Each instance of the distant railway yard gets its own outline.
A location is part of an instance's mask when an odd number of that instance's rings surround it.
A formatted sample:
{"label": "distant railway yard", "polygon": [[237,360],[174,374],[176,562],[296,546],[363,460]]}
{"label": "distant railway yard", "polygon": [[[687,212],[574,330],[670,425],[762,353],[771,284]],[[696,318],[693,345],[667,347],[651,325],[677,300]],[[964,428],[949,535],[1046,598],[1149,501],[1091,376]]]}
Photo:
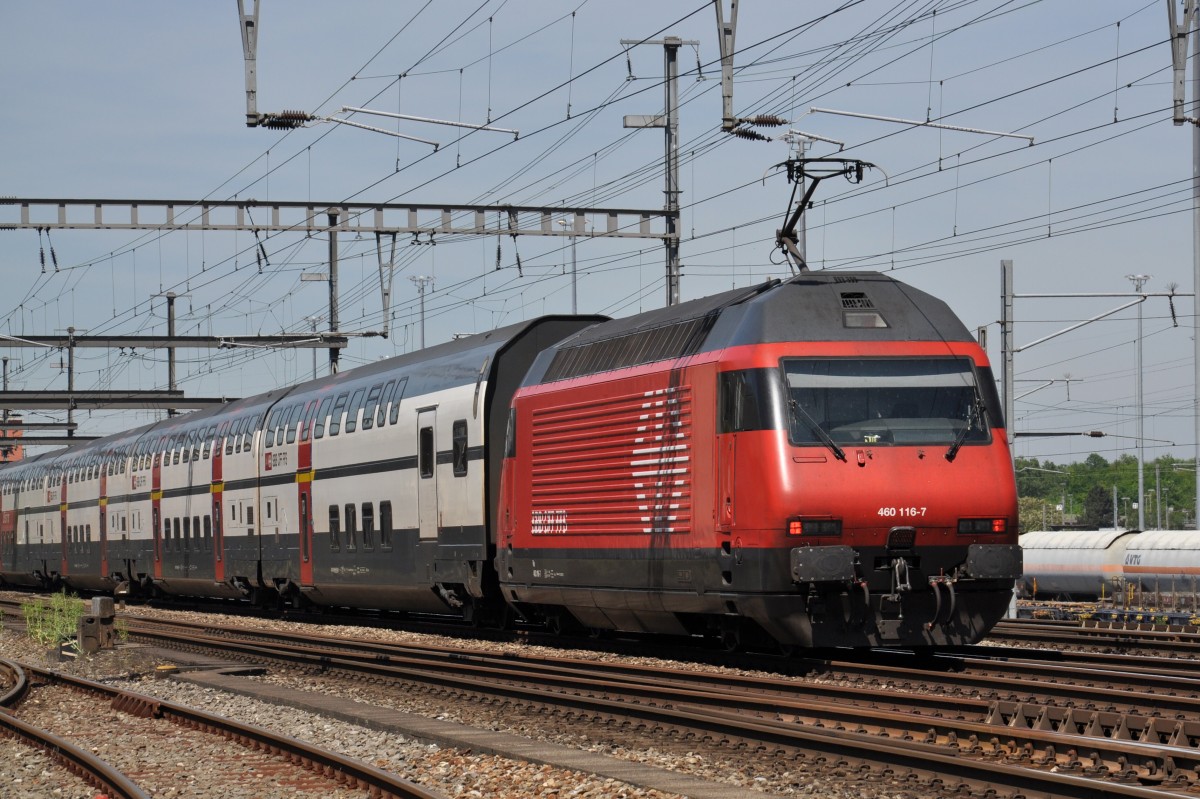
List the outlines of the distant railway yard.
{"label": "distant railway yard", "polygon": [[132,606],[117,614],[121,640],[115,649],[48,663],[48,653],[26,636],[20,605],[43,600],[21,593],[3,593],[4,733],[17,739],[0,757],[0,779],[13,797],[270,796],[746,797],[799,795],[889,797],[966,796],[1195,796],[1200,789],[1200,683],[1195,662],[1200,632],[1188,626],[1037,619],[1003,621],[982,644],[925,651],[814,650],[790,654],[716,651],[711,643],[692,649],[670,640],[556,639],[534,632],[442,635],[401,617],[337,619],[314,613],[239,615]]}

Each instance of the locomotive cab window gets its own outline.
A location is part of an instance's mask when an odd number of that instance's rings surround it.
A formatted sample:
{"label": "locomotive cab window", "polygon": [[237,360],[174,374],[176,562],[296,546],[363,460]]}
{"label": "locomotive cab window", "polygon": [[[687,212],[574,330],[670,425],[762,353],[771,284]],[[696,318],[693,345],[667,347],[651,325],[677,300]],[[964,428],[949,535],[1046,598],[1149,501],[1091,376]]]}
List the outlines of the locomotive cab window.
{"label": "locomotive cab window", "polygon": [[899,445],[958,445],[989,442],[997,409],[990,402],[988,387],[981,387],[969,358],[941,358],[817,359],[784,359],[782,363],[788,394],[790,442],[799,445],[865,444],[878,446]]}

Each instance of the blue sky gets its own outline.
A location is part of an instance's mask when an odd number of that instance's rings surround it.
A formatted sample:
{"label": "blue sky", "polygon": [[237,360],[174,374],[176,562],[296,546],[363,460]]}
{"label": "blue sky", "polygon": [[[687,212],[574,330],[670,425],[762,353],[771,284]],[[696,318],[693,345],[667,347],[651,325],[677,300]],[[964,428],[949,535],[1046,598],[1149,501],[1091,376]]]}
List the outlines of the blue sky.
{"label": "blue sky", "polygon": [[[789,156],[787,143],[737,141],[721,135],[716,26],[712,3],[485,1],[424,3],[261,1],[258,110],[299,109],[326,116],[346,105],[473,122],[521,129],[521,138],[400,122],[404,133],[440,141],[441,149],[328,123],[288,132],[246,129],[242,55],[235,0],[218,3],[6,3],[0,18],[0,62],[5,88],[0,113],[0,197],[452,202],[661,208],[661,132],[622,130],[621,116],[662,110],[662,47],[621,48],[620,40],[676,35],[701,44],[680,50],[683,299],[789,274],[771,250],[789,188],[773,166]],[[880,165],[859,187],[834,179],[822,185],[809,220],[809,259],[815,268],[895,270],[895,276],[947,300],[969,327],[989,326],[992,358],[999,360],[1000,259],[1015,261],[1019,293],[1125,291],[1130,273],[1151,274],[1147,289],[1191,291],[1190,129],[1172,126],[1166,11],[1161,2],[862,2],[785,4],[743,0],[739,19],[735,113],[787,115],[796,128],[845,142],[844,154]],[[0,333],[15,335],[63,331],[165,333],[162,291],[177,291],[181,331],[227,334],[304,330],[327,310],[325,289],[298,276],[324,268],[326,241],[291,233],[266,238],[269,263],[259,273],[250,234],[147,232],[1,231]],[[570,243],[560,239],[504,238],[496,271],[497,238],[462,238],[428,246],[400,245],[391,339],[358,339],[342,357],[345,368],[417,346],[415,274],[437,278],[427,298],[427,342],[570,308]],[[1018,355],[1019,390],[1059,380],[1018,402],[1017,430],[1100,429],[1119,436],[1134,436],[1134,312],[1127,311]],[[1179,298],[1176,328],[1165,300],[1145,303],[1146,437],[1171,441],[1147,452],[1192,456],[1192,300]],[[662,246],[654,241],[578,241],[580,311],[622,316],[664,302]],[[310,352],[218,353],[180,352],[180,380],[190,394],[238,396],[303,379],[312,372]],[[382,322],[373,240],[342,237],[342,329],[377,331]],[[165,352],[78,352],[80,388],[155,388],[166,383]],[[1115,300],[1018,300],[1016,338],[1022,344],[1121,304]],[[1065,460],[1131,451],[1132,438],[1023,440],[1016,453]],[[15,388],[66,388],[57,353],[11,348]],[[813,106],[1023,133],[1037,143],[811,113]],[[150,419],[147,413],[95,414],[83,432],[109,432]],[[837,155],[835,146],[817,143],[810,155]],[[394,120],[362,119],[394,130]],[[16,212],[0,205],[0,224]]]}

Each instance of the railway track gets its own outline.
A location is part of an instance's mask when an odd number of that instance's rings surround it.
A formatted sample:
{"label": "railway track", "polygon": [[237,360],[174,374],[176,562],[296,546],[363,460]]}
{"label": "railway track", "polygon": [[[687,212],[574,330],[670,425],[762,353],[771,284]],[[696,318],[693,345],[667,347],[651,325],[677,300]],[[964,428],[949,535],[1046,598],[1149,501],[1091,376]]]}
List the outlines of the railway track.
{"label": "railway track", "polygon": [[1124,651],[1144,649],[1183,658],[1200,658],[1200,634],[1189,628],[1167,625],[1128,625],[1119,623],[1088,621],[1084,623],[1058,620],[1020,620],[1000,622],[989,634],[989,640],[1014,641],[1025,643],[1094,647],[1103,646]]}
{"label": "railway track", "polygon": [[[893,666],[890,687],[838,684],[864,664],[828,664],[837,681],[821,684],[604,663],[559,658],[514,657],[452,647],[389,645],[367,640],[270,633],[206,624],[138,620],[128,621],[130,636],[160,646],[219,652],[227,658],[282,663],[320,675],[425,688],[452,701],[470,700],[628,731],[649,730],[685,741],[791,756],[824,758],[860,774],[902,774],[933,792],[986,792],[990,786],[1057,796],[1146,796],[1188,791],[1200,783],[1200,725],[1188,721],[1029,701],[1014,693],[1011,699],[920,693],[920,683],[942,685],[949,673],[938,671],[915,675]],[[1190,703],[1188,716],[1200,720],[1200,703]],[[975,683],[999,689],[985,676]]]}
{"label": "railway track", "polygon": [[0,698],[0,734],[43,752],[62,768],[113,799],[149,799],[149,795],[144,792],[123,773],[108,763],[60,736],[18,718],[14,713],[16,707],[29,691],[30,685],[26,668],[12,661],[0,661],[0,672],[5,689]]}
{"label": "railway track", "polygon": [[[1,701],[9,701],[0,715],[1,728],[52,754],[70,770],[115,798],[146,799],[158,791],[142,789],[141,784],[172,785],[182,772],[202,771],[208,785],[199,795],[221,796],[227,783],[253,792],[283,790],[294,796],[364,796],[373,799],[446,799],[442,793],[432,792],[382,770],[295,739],[198,710],[79,678],[27,665],[4,663],[22,689],[8,692]],[[99,749],[105,737],[114,740],[132,732],[145,737],[136,750],[119,765],[107,763],[67,739],[84,737]],[[88,719],[86,726],[66,721],[69,731],[61,734],[39,728],[42,723],[62,726],[64,717],[74,720]],[[137,753],[160,747],[170,757],[145,760]],[[229,743],[245,753],[230,756]],[[37,707],[22,708],[21,700],[32,701]],[[38,720],[32,724],[22,719],[22,715]],[[97,715],[96,707],[112,708]],[[122,746],[109,749],[118,756]]]}

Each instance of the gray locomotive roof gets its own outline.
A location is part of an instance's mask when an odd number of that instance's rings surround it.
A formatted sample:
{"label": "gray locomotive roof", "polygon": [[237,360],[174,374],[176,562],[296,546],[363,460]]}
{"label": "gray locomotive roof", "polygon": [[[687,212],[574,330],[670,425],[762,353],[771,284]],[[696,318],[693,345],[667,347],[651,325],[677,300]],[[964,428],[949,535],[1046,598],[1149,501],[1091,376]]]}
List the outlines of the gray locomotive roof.
{"label": "gray locomotive roof", "polygon": [[[799,341],[972,341],[971,334],[942,300],[877,272],[808,272],[784,282],[770,281],[751,288],[736,290],[625,318],[600,323],[564,340],[543,354],[530,371],[525,384],[530,385],[747,344]],[[875,313],[887,324],[881,327],[847,327],[846,314]]]}
{"label": "gray locomotive roof", "polygon": [[[972,341],[972,335],[943,301],[881,273],[871,272],[808,272],[783,283],[727,312],[712,332],[706,349],[745,344],[791,341]],[[886,328],[847,327],[843,320],[843,311],[875,310],[887,324]]]}

